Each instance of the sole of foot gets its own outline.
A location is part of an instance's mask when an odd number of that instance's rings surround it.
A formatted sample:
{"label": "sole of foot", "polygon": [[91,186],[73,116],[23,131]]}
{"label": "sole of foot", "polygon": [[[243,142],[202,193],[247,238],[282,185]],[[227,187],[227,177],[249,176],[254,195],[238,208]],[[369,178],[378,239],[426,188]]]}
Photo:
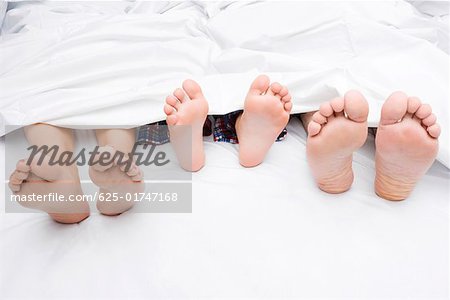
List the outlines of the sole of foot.
{"label": "sole of foot", "polygon": [[[101,165],[99,164],[93,164],[89,169],[89,174],[92,181],[95,184],[100,188],[99,194],[102,196],[97,198],[97,208],[102,214],[110,216],[118,215],[132,208],[134,203],[131,201],[126,201],[128,194],[142,193],[144,191],[145,187],[143,180],[143,173],[138,166],[134,164],[134,162],[128,165],[126,164],[118,165],[116,161],[112,161],[108,164]],[[113,147],[106,145],[108,146],[99,147],[97,156],[104,155],[105,152],[109,153],[108,157],[114,157],[116,151]]]}
{"label": "sole of foot", "polygon": [[239,143],[239,160],[241,165],[245,167],[254,167],[261,163],[278,136],[288,123],[292,106],[291,97],[287,88],[278,83],[274,83],[270,84],[270,79],[264,75],[260,75],[254,80],[246,97],[244,104],[244,111],[236,121],[236,127]]}
{"label": "sole of foot", "polygon": [[402,92],[395,92],[387,98],[382,108],[380,121],[376,135],[376,166],[375,193],[386,200],[404,200],[409,196],[418,181],[427,171],[433,163],[438,151],[438,138],[440,134],[440,128],[436,121],[436,117],[428,104],[423,104],[417,97],[409,97]]}
{"label": "sole of foot", "polygon": [[319,111],[313,114],[312,119],[308,126],[307,152],[308,162],[312,173],[319,188],[328,193],[341,193],[347,191],[351,186],[353,182],[353,173],[352,164],[353,152],[360,148],[365,142],[368,134],[367,122],[368,110],[368,104],[363,95],[357,91],[349,91],[342,97],[335,98],[332,101],[323,103],[320,107]]}
{"label": "sole of foot", "polygon": [[169,127],[170,141],[176,154],[181,167],[188,171],[194,172],[200,170],[204,165],[205,161],[205,157],[203,145],[203,126],[208,114],[208,103],[205,98],[199,85],[194,80],[185,80],[182,85],[182,88],[178,88],[170,95],[166,99],[166,103],[164,107],[164,111],[167,116],[166,121]]}
{"label": "sole of foot", "polygon": [[62,195],[65,201],[52,201],[47,198],[42,198],[44,201],[21,201],[18,203],[25,207],[46,212],[57,222],[67,224],[79,223],[85,219],[90,215],[88,202],[82,201],[70,201],[70,197],[82,197],[83,195],[78,174],[77,167],[49,166],[47,158],[43,160],[42,164],[32,163],[28,166],[25,160],[21,160],[17,163],[15,171],[11,175],[9,179],[9,186],[15,195],[21,196],[40,195],[43,197],[53,194]]}

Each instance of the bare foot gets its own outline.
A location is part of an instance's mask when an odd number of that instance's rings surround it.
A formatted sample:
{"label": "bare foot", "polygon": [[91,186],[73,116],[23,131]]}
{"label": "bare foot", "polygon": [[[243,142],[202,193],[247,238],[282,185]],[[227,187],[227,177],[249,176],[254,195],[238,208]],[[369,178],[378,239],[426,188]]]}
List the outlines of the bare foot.
{"label": "bare foot", "polygon": [[[100,189],[97,201],[97,208],[102,214],[111,216],[120,214],[130,209],[134,205],[133,201],[127,201],[127,195],[144,192],[143,174],[139,167],[132,163],[128,171],[126,169],[127,165],[123,164],[119,166],[116,161],[112,161],[111,163],[103,166],[99,164],[93,164],[89,169],[89,174],[91,179]],[[105,152],[109,152],[112,158],[116,152],[115,149],[109,146],[105,146],[98,149],[99,155]]]}
{"label": "bare foot", "polygon": [[381,197],[388,200],[402,200],[408,197],[419,179],[425,174],[432,164],[438,152],[438,138],[440,134],[440,128],[430,106],[422,103],[418,98],[408,96],[401,92],[395,92],[387,99],[382,108],[380,123],[376,135],[376,168],[375,191]]}
{"label": "bare foot", "polygon": [[362,94],[356,91],[348,91],[343,98],[341,97],[336,98],[329,102],[323,103],[318,111],[313,115],[308,127],[307,154],[308,160],[312,173],[319,188],[324,191],[330,193],[341,193],[347,191],[351,186],[353,181],[352,158],[353,152],[362,146],[366,140],[368,131],[367,126],[368,104]]}
{"label": "bare foot", "polygon": [[264,75],[260,75],[254,80],[246,97],[243,112],[236,121],[236,130],[239,142],[239,156],[240,164],[245,167],[252,167],[260,164],[263,160],[270,148],[289,121],[290,112],[292,108],[291,97],[286,87],[276,83],[270,84],[270,79]]}
{"label": "bare foot", "polygon": [[38,195],[45,197],[52,195],[63,195],[65,201],[53,201],[48,198],[41,198],[45,201],[32,201],[30,200],[18,202],[25,207],[40,210],[46,212],[57,222],[69,224],[81,222],[89,216],[89,204],[85,201],[76,201],[70,200],[71,196],[74,200],[77,196],[81,198],[83,195],[76,167],[56,166],[49,166],[47,158],[40,166],[33,162],[30,166],[26,164],[25,160],[21,160],[17,163],[15,171],[11,175],[9,181],[9,186],[16,196],[25,196]]}
{"label": "bare foot", "polygon": [[208,111],[208,104],[199,85],[194,80],[185,80],[182,85],[182,89],[178,88],[174,91],[173,95],[169,95],[166,99],[166,104],[163,109],[167,116],[166,121],[168,125],[170,134],[170,141],[172,145],[182,168],[189,171],[198,171],[203,167],[205,160],[205,156],[203,146],[203,125],[206,119]]}

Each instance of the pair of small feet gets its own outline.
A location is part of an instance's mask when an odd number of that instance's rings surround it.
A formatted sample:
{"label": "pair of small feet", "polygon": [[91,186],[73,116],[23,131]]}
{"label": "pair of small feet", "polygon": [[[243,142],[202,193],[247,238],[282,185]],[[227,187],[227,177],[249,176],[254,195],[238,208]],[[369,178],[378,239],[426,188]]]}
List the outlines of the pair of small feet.
{"label": "pair of small feet", "polygon": [[[431,166],[437,154],[440,128],[430,106],[422,103],[418,98],[408,96],[401,92],[394,92],[385,102],[382,108],[380,120],[375,139],[376,149],[375,162],[376,166],[375,191],[380,197],[390,200],[403,200],[409,196],[417,182]],[[336,98],[321,105],[319,110],[311,116],[308,127],[307,156],[312,173],[320,189],[330,193],[341,193],[347,191],[353,183],[352,154],[365,143],[367,136],[367,129],[368,103],[358,91],[350,91],[343,97]]]}
{"label": "pair of small feet", "polygon": [[[21,201],[20,204],[26,207],[46,212],[56,221],[62,223],[79,223],[90,215],[88,201],[72,201],[76,199],[80,199],[84,196],[81,187],[78,171],[75,166],[62,166],[56,165],[50,166],[47,157],[42,163],[38,164],[33,161],[30,166],[23,159],[17,163],[15,171],[11,175],[9,181],[9,188],[17,195],[45,195],[56,194],[64,196],[65,201],[57,202],[33,201]],[[125,200],[125,193],[140,193],[144,190],[143,174],[139,167],[132,163],[129,168],[124,164],[118,165],[116,160],[104,165],[96,164],[89,167],[89,174],[91,179],[99,188],[99,196],[97,200],[97,208],[102,214],[111,216],[120,214],[131,208],[133,203]],[[116,150],[109,146],[99,147],[97,156],[103,155],[108,152],[111,158],[115,155]]]}
{"label": "pair of small feet", "polygon": [[[235,126],[239,142],[239,160],[241,165],[245,167],[252,167],[261,163],[277,137],[287,124],[292,106],[291,97],[287,88],[276,82],[271,84],[269,77],[260,74],[252,83],[245,99],[243,113],[237,118]],[[208,104],[199,85],[194,80],[185,80],[181,88],[176,89],[173,94],[167,97],[164,111],[167,116],[166,120],[169,127],[170,139],[181,166],[188,171],[196,171],[202,168],[205,162],[205,156],[203,146],[203,126],[208,114]]]}

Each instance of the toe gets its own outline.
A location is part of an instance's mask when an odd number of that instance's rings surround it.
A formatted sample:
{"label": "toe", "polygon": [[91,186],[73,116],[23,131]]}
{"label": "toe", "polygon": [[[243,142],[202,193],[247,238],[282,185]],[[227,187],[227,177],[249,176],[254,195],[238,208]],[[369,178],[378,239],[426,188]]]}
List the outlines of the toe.
{"label": "toe", "polygon": [[332,115],[333,114],[333,110],[329,102],[325,102],[320,105],[319,111],[323,116],[328,117]]}
{"label": "toe", "polygon": [[279,94],[282,98],[288,95],[289,93],[289,92],[286,86],[283,86],[280,92],[279,93]]}
{"label": "toe", "polygon": [[288,102],[291,101],[291,95],[288,93],[287,95],[283,96],[281,100],[284,102]]}
{"label": "toe", "polygon": [[[24,180],[28,178],[29,174],[29,169],[27,172],[23,172],[18,169],[16,169],[11,175],[9,179],[9,183],[8,185],[13,192],[17,192],[20,191],[21,185]],[[19,161],[18,166],[20,162],[21,161]]]}
{"label": "toe", "polygon": [[26,179],[27,179],[27,178],[29,174],[29,172],[23,172],[16,170],[15,175],[16,178],[22,181]]}
{"label": "toe", "polygon": [[355,90],[352,90],[347,92],[344,96],[344,110],[350,120],[357,122],[365,122],[367,119],[369,110],[368,103],[364,97],[360,92]]}
{"label": "toe", "polygon": [[174,114],[170,115],[166,118],[166,123],[171,126],[174,125],[176,125],[177,121],[178,121],[178,117]]}
{"label": "toe", "polygon": [[19,173],[26,174],[28,175],[30,173],[25,173],[15,170],[11,175],[9,179],[9,182],[14,185],[20,185],[26,177],[24,179],[23,176]]}
{"label": "toe", "polygon": [[271,84],[270,88],[267,92],[267,94],[273,95],[275,96],[279,96],[281,99],[281,95],[279,95],[283,87],[282,86],[282,85],[277,82],[275,82]]}
{"label": "toe", "polygon": [[427,104],[422,104],[418,109],[414,115],[420,119],[424,119],[431,115],[432,111],[431,106]]}
{"label": "toe", "polygon": [[182,88],[177,88],[174,92],[173,94],[176,98],[178,101],[183,102],[186,100],[186,95]]}
{"label": "toe", "polygon": [[259,75],[253,82],[251,85],[249,90],[249,94],[257,95],[261,95],[265,93],[268,89],[270,84],[270,80],[268,76],[264,75]]}
{"label": "toe", "polygon": [[174,113],[175,111],[174,107],[170,105],[166,104],[164,106],[164,110],[165,114],[169,116],[170,115]]}
{"label": "toe", "polygon": [[309,136],[313,136],[318,135],[321,129],[321,125],[313,121],[311,121],[308,126],[308,134]]}
{"label": "toe", "polygon": [[204,98],[201,88],[198,83],[193,80],[189,79],[187,80],[185,80],[182,85],[184,90],[191,100],[192,99]]}
{"label": "toe", "polygon": [[[139,169],[138,166],[133,163],[130,168],[127,172],[126,174],[131,177],[134,176],[135,176],[139,173]],[[126,170],[121,168],[123,172],[124,171]]]}
{"label": "toe", "polygon": [[436,117],[432,112],[430,115],[422,120],[423,125],[428,126],[430,126],[436,123],[437,118]]}
{"label": "toe", "polygon": [[20,190],[20,184],[14,184],[11,182],[10,181],[8,185],[11,190],[11,191],[15,192],[19,192]]}
{"label": "toe", "polygon": [[439,124],[435,123],[427,128],[427,131],[431,137],[436,138],[438,138],[441,132],[441,128],[440,128]]}
{"label": "toe", "polygon": [[142,181],[144,177],[144,174],[142,170],[138,168],[138,173],[135,175],[131,177],[132,181]]}
{"label": "toe", "polygon": [[292,108],[292,102],[288,101],[290,102],[285,102],[284,104],[284,108],[286,112],[290,112]]}
{"label": "toe", "polygon": [[343,111],[344,109],[344,98],[342,97],[337,97],[330,101],[330,104],[334,112],[338,113]]}
{"label": "toe", "polygon": [[19,160],[17,164],[16,165],[16,169],[11,175],[9,179],[9,183],[8,185],[10,189],[14,192],[16,192],[20,191],[21,185],[24,180],[28,178],[29,175],[31,170],[30,166],[26,164],[25,160]]}
{"label": "toe", "polygon": [[407,108],[407,112],[410,114],[415,114],[417,110],[418,110],[421,105],[421,101],[416,97],[409,97],[407,101],[408,101]]}
{"label": "toe", "polygon": [[318,110],[317,112],[313,114],[312,118],[312,122],[313,121],[321,125],[326,123],[327,122],[327,118],[322,115]]}
{"label": "toe", "polygon": [[16,169],[19,171],[24,172],[30,172],[31,169],[29,165],[27,165],[25,160],[22,159],[21,161],[20,159],[16,165]]}
{"label": "toe", "polygon": [[[141,181],[143,177],[143,174],[140,168],[134,163],[132,163],[129,169],[126,173],[131,179],[133,181]],[[122,165],[120,169],[124,172],[126,171],[126,165]]]}
{"label": "toe", "polygon": [[408,105],[408,97],[402,92],[395,92],[389,96],[383,105],[381,113],[380,125],[387,125],[394,124],[403,118],[407,111]]}
{"label": "toe", "polygon": [[166,99],[166,103],[174,108],[174,109],[178,110],[180,108],[181,102],[174,96],[168,96]]}

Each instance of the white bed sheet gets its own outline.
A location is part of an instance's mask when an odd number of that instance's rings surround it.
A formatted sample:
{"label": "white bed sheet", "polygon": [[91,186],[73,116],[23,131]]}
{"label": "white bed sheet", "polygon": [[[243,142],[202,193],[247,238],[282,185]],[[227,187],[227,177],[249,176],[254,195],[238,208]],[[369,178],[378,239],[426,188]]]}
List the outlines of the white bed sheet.
{"label": "white bed sheet", "polygon": [[[129,212],[117,217],[108,217],[95,214],[80,224],[67,226],[55,223],[44,214],[5,214],[2,208],[0,235],[0,299],[142,299],[233,296],[327,298],[390,299],[407,297],[411,299],[448,299],[449,258],[449,197],[450,175],[448,169],[436,162],[407,201],[391,202],[380,199],[373,192],[374,167],[372,138],[354,155],[355,183],[349,192],[339,195],[329,195],[318,190],[310,177],[305,155],[305,133],[297,120],[290,120],[288,139],[273,146],[264,164],[248,170],[239,166],[237,146],[206,140],[207,164],[200,172],[193,174],[193,214],[134,214]],[[87,134],[77,134],[81,140],[86,140]]]}

